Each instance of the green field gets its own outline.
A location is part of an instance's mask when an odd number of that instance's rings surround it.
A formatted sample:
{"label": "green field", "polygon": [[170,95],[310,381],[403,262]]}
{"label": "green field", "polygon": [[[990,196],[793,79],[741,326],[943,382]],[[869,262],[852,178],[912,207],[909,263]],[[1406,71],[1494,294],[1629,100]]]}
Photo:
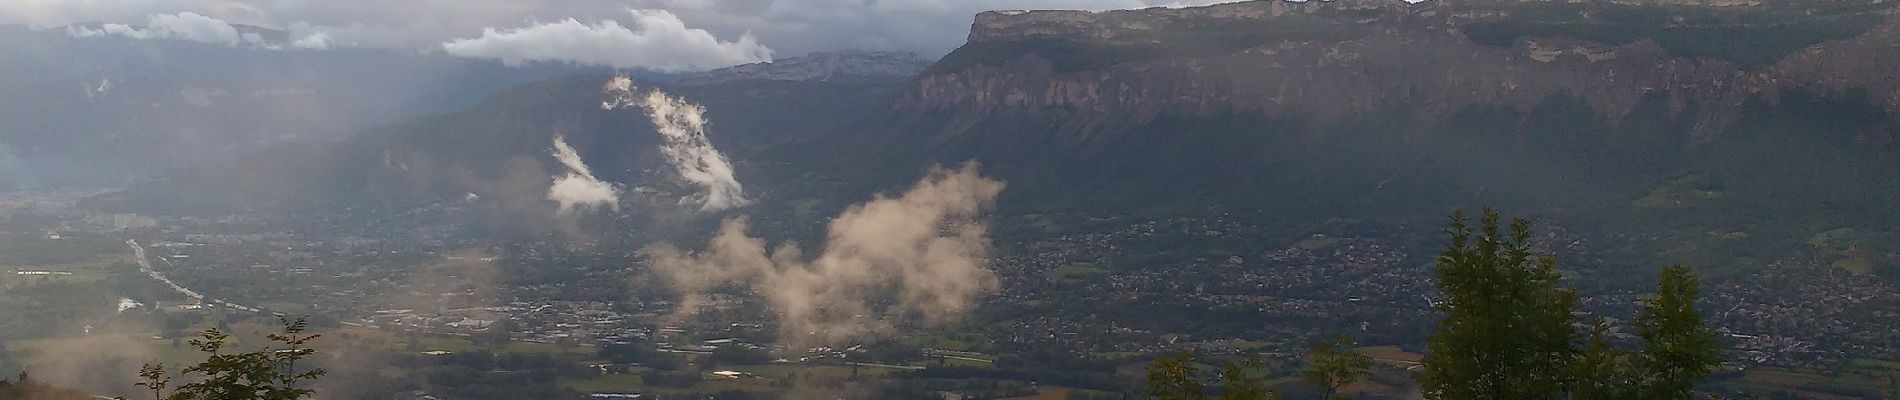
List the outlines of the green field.
{"label": "green field", "polygon": [[1832,262],[1831,266],[1835,267],[1856,275],[1871,275],[1874,271],[1873,265],[1869,260],[1858,258],[1843,258]]}
{"label": "green field", "polygon": [[1146,353],[1137,352],[1120,351],[1116,352],[1107,352],[1095,353],[1094,356],[1099,359],[1113,361],[1136,358],[1144,355]]}
{"label": "green field", "polygon": [[[115,265],[132,262],[129,250],[124,244],[108,238],[82,236],[53,239],[39,235],[0,234],[0,291],[26,285],[46,283],[93,283],[105,280],[111,277]],[[17,271],[38,271],[67,273],[71,275],[19,275]]]}
{"label": "green field", "polygon": [[564,379],[560,381],[561,386],[581,392],[635,392],[665,394],[709,393],[728,391],[782,392],[789,389],[781,382],[801,382],[789,386],[814,383],[835,385],[856,378],[860,379],[884,377],[890,373],[888,369],[865,367],[855,369],[849,366],[810,364],[768,364],[739,366],[723,368],[752,374],[757,377],[735,378],[707,378],[690,387],[650,387],[644,384],[639,374],[609,374],[583,379]]}
{"label": "green field", "polygon": [[1294,247],[1309,251],[1313,251],[1324,250],[1340,243],[1344,239],[1320,236],[1304,239],[1294,244]]}
{"label": "green field", "polygon": [[1759,393],[1786,392],[1803,398],[1822,399],[1856,399],[1871,395],[1875,398],[1894,398],[1900,391],[1900,374],[1900,361],[1865,359],[1858,359],[1852,361],[1840,371],[1833,374],[1770,368],[1749,369],[1741,378],[1722,383],[1728,386],[1745,389]]}
{"label": "green field", "polygon": [[[39,284],[57,283],[93,284],[108,279],[112,273],[112,266],[121,262],[129,262],[127,258],[115,255],[100,255],[96,259],[59,264],[19,265],[0,265],[0,290],[10,289]],[[20,271],[63,273],[59,275],[20,275]]]}
{"label": "green field", "polygon": [[689,388],[657,387],[649,387],[643,384],[638,374],[608,374],[585,379],[560,379],[561,386],[580,392],[634,392],[664,394],[710,393],[737,390],[744,391],[776,392],[784,389],[772,387],[771,380],[760,378],[706,379]]}
{"label": "green field", "polygon": [[1025,396],[1004,398],[1007,400],[1061,400],[1070,398],[1071,395],[1077,393],[1091,393],[1101,395],[1109,394],[1106,392],[1093,391],[1057,386],[1041,386],[1036,389],[1038,389],[1038,394],[1033,396]]}
{"label": "green field", "polygon": [[770,379],[784,379],[796,376],[803,379],[822,380],[844,380],[849,379],[853,376],[866,377],[881,377],[889,374],[890,370],[881,368],[862,367],[856,368],[849,366],[810,364],[766,364],[734,367],[732,369],[753,374]]}
{"label": "green field", "polygon": [[[150,280],[139,273],[130,261],[129,248],[110,239],[99,237],[67,237],[56,239],[35,235],[0,234],[0,310],[9,310],[0,314],[0,339],[29,339],[68,334],[79,331],[87,324],[102,325],[115,313],[120,297],[133,297],[141,301],[168,300],[159,292],[153,292]],[[19,271],[50,272],[60,275],[20,275]]]}
{"label": "green field", "polygon": [[54,239],[47,235],[16,233],[0,233],[0,265],[9,266],[31,266],[79,263],[94,260],[104,254],[115,254],[130,253],[124,243],[117,239],[100,236],[76,235]]}
{"label": "green field", "polygon": [[922,348],[932,348],[955,351],[975,351],[977,345],[967,340],[961,340],[940,335],[924,335],[904,339],[903,343],[908,346]]}
{"label": "green field", "polygon": [[[0,233],[0,311],[0,357],[0,370],[29,370],[46,380],[88,390],[107,391],[127,387],[143,363],[161,361],[175,365],[201,359],[189,345],[156,338],[169,314],[119,310],[120,298],[130,298],[144,303],[171,302],[181,297],[140,272],[131,257],[130,249],[120,240],[103,236]],[[43,275],[22,275],[21,271],[50,273]]]}
{"label": "green field", "polygon": [[1066,281],[1085,280],[1097,278],[1108,275],[1109,271],[1105,269],[1089,264],[1071,263],[1049,270],[1044,274],[1046,278],[1052,281]]}
{"label": "green field", "polygon": [[346,335],[353,341],[367,344],[390,347],[394,351],[406,351],[412,338],[416,345],[415,352],[434,351],[463,352],[476,351],[486,351],[498,354],[523,353],[542,353],[592,356],[598,352],[597,348],[586,346],[567,346],[551,343],[539,343],[514,341],[496,344],[478,344],[467,338],[437,335],[415,335],[358,327],[341,327],[324,333],[333,337]]}
{"label": "green field", "polygon": [[1377,361],[1400,364],[1401,365],[1415,365],[1423,360],[1423,354],[1405,351],[1398,346],[1374,346],[1372,347],[1364,347],[1357,349],[1360,353],[1372,358]]}
{"label": "green field", "polygon": [[1885,394],[1889,396],[1900,396],[1900,361],[1869,359],[1863,358],[1853,360],[1846,369],[1835,375],[1833,381],[1840,384],[1862,387],[1877,390],[1885,390]]}

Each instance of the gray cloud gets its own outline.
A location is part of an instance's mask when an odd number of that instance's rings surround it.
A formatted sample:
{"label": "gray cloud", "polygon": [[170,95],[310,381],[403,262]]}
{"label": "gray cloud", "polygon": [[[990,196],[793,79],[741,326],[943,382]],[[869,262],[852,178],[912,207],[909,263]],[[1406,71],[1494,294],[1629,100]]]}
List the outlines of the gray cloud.
{"label": "gray cloud", "polygon": [[138,40],[176,40],[236,46],[243,45],[261,48],[280,49],[285,47],[310,50],[322,50],[331,48],[331,39],[327,33],[304,24],[296,24],[291,31],[292,39],[289,43],[274,43],[255,33],[242,32],[231,22],[189,11],[172,14],[150,14],[143,25],[138,26],[114,23],[104,23],[97,29],[76,25],[66,27],[67,33],[74,37],[87,38],[115,36]]}
{"label": "gray cloud", "polygon": [[[109,0],[13,0],[0,9],[0,22],[46,27],[82,22],[143,23],[152,15],[188,12],[232,22],[284,29],[300,22],[308,27],[322,27],[332,45],[437,49],[445,42],[461,38],[490,38],[497,50],[508,37],[519,43],[528,34],[550,37],[566,34],[574,39],[626,45],[642,35],[628,35],[620,31],[639,32],[648,20],[672,22],[663,18],[637,15],[632,25],[621,25],[629,8],[668,11],[688,28],[672,30],[680,33],[702,28],[714,38],[742,38],[748,33],[757,38],[757,47],[728,45],[722,52],[655,53],[666,57],[688,57],[687,65],[711,65],[753,56],[768,46],[784,56],[846,48],[913,51],[938,56],[962,43],[974,13],[999,9],[1073,9],[1096,10],[1212,4],[1224,0],[630,0],[419,0],[394,2],[377,0],[155,0],[132,2]],[[572,56],[568,60],[613,65],[635,65],[625,50],[612,54],[585,55],[566,53],[547,54],[542,57]],[[632,48],[568,43],[570,48],[669,50],[658,43]],[[512,49],[523,60],[531,59],[529,49]],[[730,43],[743,43],[744,39],[726,39]]]}
{"label": "gray cloud", "polygon": [[290,34],[293,39],[289,44],[290,48],[316,50],[326,50],[335,47],[335,40],[330,32],[324,29],[313,27],[303,22],[289,27]]}
{"label": "gray cloud", "polygon": [[150,16],[147,23],[144,27],[108,23],[98,30],[81,27],[73,27],[68,30],[74,37],[95,37],[113,35],[142,40],[159,39],[179,40],[230,45],[234,46],[240,43],[240,34],[234,26],[222,20],[187,11],[175,14],[162,14]]}
{"label": "gray cloud", "polygon": [[660,146],[661,152],[678,173],[681,179],[700,187],[703,193],[695,198],[683,199],[683,202],[699,203],[702,211],[718,211],[746,205],[751,202],[744,197],[743,186],[737,181],[733,167],[723,154],[713,147],[706,133],[706,120],[703,107],[655,89],[643,97],[635,96],[632,78],[622,75],[613,77],[604,87],[609,98],[601,104],[602,108],[608,110],[636,107],[645,109],[656,130],[664,140]]}
{"label": "gray cloud", "polygon": [[805,257],[795,245],[785,244],[769,250],[765,240],[749,236],[746,218],[729,218],[703,251],[692,255],[662,243],[644,251],[653,259],[653,271],[682,295],[677,315],[684,316],[696,312],[714,290],[727,285],[747,285],[777,312],[782,341],[800,345],[834,345],[884,336],[906,321],[933,327],[957,321],[975,307],[978,296],[996,290],[996,278],[987,261],[990,245],[982,214],[991,207],[1005,184],[981,176],[973,162],[954,170],[935,168],[900,197],[879,196],[847,209],[830,222],[826,241],[816,257]]}
{"label": "gray cloud", "polygon": [[21,186],[31,186],[31,175],[25,171],[26,163],[21,162],[5,142],[0,142],[0,190],[7,190],[16,189]]}
{"label": "gray cloud", "polygon": [[616,185],[597,179],[575,149],[567,143],[564,136],[556,135],[553,139],[554,156],[567,170],[564,174],[555,177],[546,197],[558,204],[558,215],[564,215],[607,207],[618,211],[620,190]]}

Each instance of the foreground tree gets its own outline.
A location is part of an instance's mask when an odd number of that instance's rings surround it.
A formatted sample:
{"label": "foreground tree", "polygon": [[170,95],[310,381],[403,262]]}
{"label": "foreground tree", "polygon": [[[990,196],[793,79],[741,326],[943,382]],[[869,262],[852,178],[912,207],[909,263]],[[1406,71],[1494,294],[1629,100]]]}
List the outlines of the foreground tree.
{"label": "foreground tree", "polygon": [[1342,335],[1324,337],[1309,347],[1307,359],[1308,366],[1302,373],[1302,381],[1321,390],[1323,399],[1328,400],[1333,399],[1339,389],[1356,381],[1367,374],[1372,362],[1371,358],[1354,350],[1354,345],[1350,339]]}
{"label": "foreground tree", "polygon": [[139,374],[141,381],[135,383],[136,386],[143,387],[152,391],[152,398],[156,400],[164,398],[163,392],[170,386],[171,378],[167,372],[163,363],[156,363],[154,364],[146,364],[141,367]]}
{"label": "foreground tree", "polygon": [[1420,385],[1427,399],[1559,399],[1568,381],[1568,362],[1575,357],[1571,312],[1577,300],[1574,291],[1561,285],[1553,256],[1534,256],[1529,243],[1529,221],[1513,218],[1507,232],[1501,230],[1499,213],[1486,209],[1475,231],[1461,213],[1454,213],[1448,233],[1450,241],[1435,263],[1438,286],[1445,298],[1435,305],[1446,313],[1428,344]]}
{"label": "foreground tree", "polygon": [[138,385],[152,390],[154,400],[296,400],[309,398],[315,391],[302,384],[320,377],[326,373],[324,369],[297,370],[296,363],[315,354],[315,350],[305,345],[322,335],[305,333],[308,321],[304,318],[293,320],[279,318],[283,326],[282,331],[266,335],[270,345],[250,353],[224,353],[225,347],[230,344],[230,336],[217,329],[205,329],[201,338],[191,340],[191,344],[209,355],[206,360],[182,370],[181,376],[199,376],[199,380],[177,385],[169,396],[162,393],[171,383],[172,377],[161,364],[149,364],[141,369]]}
{"label": "foreground tree", "polygon": [[1611,345],[1608,324],[1597,320],[1582,348],[1578,348],[1572,315],[1576,301],[1575,291],[1562,285],[1552,256],[1534,256],[1528,242],[1528,221],[1514,218],[1506,234],[1499,227],[1501,217],[1487,209],[1476,230],[1467,226],[1467,220],[1455,212],[1448,232],[1449,243],[1436,262],[1438,285],[1446,298],[1435,305],[1446,313],[1430,341],[1419,381],[1427,399],[1639,399],[1670,400],[1691,398],[1695,382],[1709,377],[1720,363],[1720,346],[1713,330],[1706,326],[1694,306],[1700,284],[1688,268],[1679,266],[1663,268],[1655,294],[1646,300],[1634,323],[1643,347],[1634,353]]}
{"label": "foreground tree", "polygon": [[1198,400],[1205,399],[1202,385],[1196,377],[1199,372],[1191,353],[1181,352],[1158,358],[1149,364],[1146,369],[1148,392],[1147,398],[1153,400]]}
{"label": "foreground tree", "polygon": [[1586,346],[1572,363],[1570,370],[1573,378],[1572,400],[1625,400],[1635,398],[1635,371],[1629,360],[1630,354],[1622,349],[1611,346],[1608,339],[1609,326],[1600,319],[1594,323]]}
{"label": "foreground tree", "polygon": [[1636,319],[1637,335],[1643,340],[1644,348],[1636,360],[1636,369],[1641,372],[1640,389],[1641,397],[1647,399],[1686,399],[1690,397],[1695,382],[1708,377],[1720,363],[1720,346],[1715,332],[1705,325],[1694,304],[1699,292],[1699,281],[1687,267],[1678,265],[1664,268],[1655,295],[1644,302],[1644,308]]}
{"label": "foreground tree", "polygon": [[[1205,388],[1198,377],[1200,371],[1192,354],[1188,352],[1180,352],[1158,358],[1147,365],[1147,395],[1143,398],[1153,400],[1201,400],[1208,399]],[[1279,398],[1267,386],[1266,377],[1256,371],[1263,365],[1258,358],[1249,357],[1241,361],[1228,363],[1222,368],[1219,379],[1219,391],[1213,398],[1217,400],[1275,400]]]}
{"label": "foreground tree", "polygon": [[88,395],[81,391],[54,386],[48,383],[34,379],[25,371],[20,371],[13,382],[0,376],[0,400],[92,400],[93,396]]}
{"label": "foreground tree", "polygon": [[1691,399],[1694,383],[1711,375],[1720,362],[1720,345],[1714,331],[1705,325],[1693,304],[1699,284],[1687,267],[1672,266],[1663,269],[1655,295],[1644,301],[1643,309],[1636,319],[1637,336],[1643,341],[1642,350],[1633,353],[1610,346],[1605,336],[1608,326],[1599,320],[1595,325],[1586,348],[1572,364],[1574,382],[1572,399],[1585,400],[1651,399],[1658,400]]}
{"label": "foreground tree", "polygon": [[[1552,256],[1534,254],[1529,241],[1529,221],[1514,218],[1506,229],[1498,213],[1486,209],[1475,228],[1461,213],[1454,213],[1447,231],[1449,242],[1436,260],[1437,285],[1444,297],[1433,305],[1445,313],[1430,340],[1418,379],[1425,398],[1437,400],[1507,400],[1536,399],[1609,400],[1686,400],[1692,397],[1695,383],[1710,376],[1720,363],[1720,344],[1714,331],[1704,323],[1694,304],[1699,294],[1699,282],[1687,266],[1664,267],[1655,294],[1645,300],[1634,325],[1643,347],[1634,352],[1614,346],[1610,340],[1611,327],[1600,319],[1592,325],[1588,337],[1579,339],[1574,316],[1578,295],[1563,283]],[[1305,382],[1321,389],[1324,398],[1332,399],[1340,388],[1365,375],[1371,359],[1352,350],[1353,344],[1341,336],[1320,341],[1309,349],[1309,368],[1301,375]],[[1148,367],[1149,400],[1205,400],[1192,355],[1181,353],[1160,358]],[[1250,367],[1229,365],[1223,373],[1221,400],[1271,398],[1262,378],[1256,381]]]}
{"label": "foreground tree", "polygon": [[1220,379],[1221,385],[1221,392],[1215,397],[1219,400],[1273,400],[1278,398],[1267,386],[1266,377],[1254,372],[1262,367],[1261,359],[1254,357],[1248,357],[1244,361],[1228,363],[1222,370]]}

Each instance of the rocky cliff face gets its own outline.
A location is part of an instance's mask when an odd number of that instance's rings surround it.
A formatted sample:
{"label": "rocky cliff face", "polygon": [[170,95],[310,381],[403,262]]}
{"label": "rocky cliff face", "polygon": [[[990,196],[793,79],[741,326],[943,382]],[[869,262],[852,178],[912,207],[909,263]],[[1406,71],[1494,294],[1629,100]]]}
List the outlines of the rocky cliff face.
{"label": "rocky cliff face", "polygon": [[[1074,118],[1101,114],[1138,122],[1163,115],[1198,115],[1233,111],[1273,116],[1301,115],[1325,121],[1388,107],[1406,107],[1423,117],[1444,116],[1473,105],[1501,105],[1525,111],[1552,95],[1577,95],[1611,119],[1621,117],[1646,98],[1662,95],[1678,111],[1696,109],[1696,137],[1702,141],[1730,127],[1746,101],[1798,90],[1832,94],[1865,89],[1880,106],[1900,114],[1900,46],[1900,21],[1883,2],[1793,2],[1764,5],[1751,1],[1627,1],[1619,4],[1495,1],[1442,1],[1409,5],[1399,1],[1343,0],[1331,2],[1255,1],[1194,8],[1096,12],[1063,11],[991,12],[977,16],[968,44],[931,69],[904,95],[898,109],[905,113],[954,113],[965,119],[980,119],[995,113],[1057,113]],[[1772,54],[1773,46],[1785,47],[1791,54]]]}

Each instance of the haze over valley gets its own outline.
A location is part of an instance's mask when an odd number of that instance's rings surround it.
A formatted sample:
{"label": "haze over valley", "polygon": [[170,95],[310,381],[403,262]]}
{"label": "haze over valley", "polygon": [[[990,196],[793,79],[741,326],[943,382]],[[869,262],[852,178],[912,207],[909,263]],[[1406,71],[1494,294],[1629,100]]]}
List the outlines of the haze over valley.
{"label": "haze over valley", "polygon": [[[0,7],[0,195],[0,387],[0,399],[139,398],[171,393],[190,398],[443,399],[1035,399],[1900,398],[1900,69],[1900,13],[1886,0],[1336,1],[603,1],[362,4],[256,0],[183,0],[122,5],[32,0]],[[222,377],[256,387],[185,386]],[[245,378],[236,365],[277,372],[269,379]]]}

